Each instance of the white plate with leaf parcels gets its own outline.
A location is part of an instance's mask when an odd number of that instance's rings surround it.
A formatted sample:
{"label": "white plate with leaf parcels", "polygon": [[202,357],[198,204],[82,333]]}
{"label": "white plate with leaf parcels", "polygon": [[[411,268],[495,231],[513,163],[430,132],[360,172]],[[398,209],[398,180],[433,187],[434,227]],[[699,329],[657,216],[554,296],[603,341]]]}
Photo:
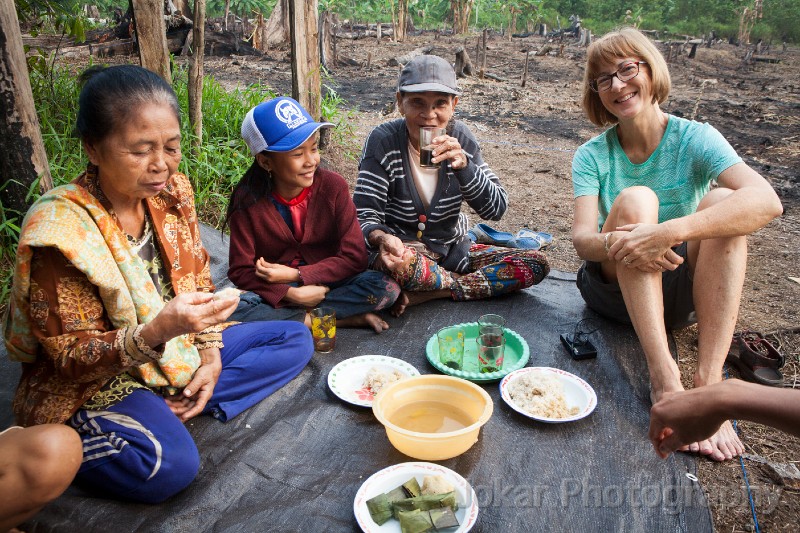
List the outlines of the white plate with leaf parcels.
{"label": "white plate with leaf parcels", "polygon": [[421,375],[414,366],[403,360],[381,355],[364,355],[347,359],[334,366],[328,374],[328,386],[334,394],[345,402],[364,407],[372,407],[374,392],[363,386],[364,380],[370,369],[375,368],[381,371],[390,372],[397,371],[405,377]]}
{"label": "white plate with leaf parcels", "polygon": [[373,521],[366,504],[367,500],[398,487],[414,476],[421,486],[424,477],[430,475],[443,477],[454,486],[456,499],[459,508],[455,515],[460,525],[456,528],[445,530],[449,533],[465,533],[471,530],[477,521],[478,513],[478,505],[476,493],[471,486],[461,475],[450,469],[434,463],[422,462],[409,462],[395,465],[382,469],[368,478],[360,487],[354,500],[354,514],[361,529],[366,533],[400,533],[400,526],[398,521],[393,518],[380,526]]}

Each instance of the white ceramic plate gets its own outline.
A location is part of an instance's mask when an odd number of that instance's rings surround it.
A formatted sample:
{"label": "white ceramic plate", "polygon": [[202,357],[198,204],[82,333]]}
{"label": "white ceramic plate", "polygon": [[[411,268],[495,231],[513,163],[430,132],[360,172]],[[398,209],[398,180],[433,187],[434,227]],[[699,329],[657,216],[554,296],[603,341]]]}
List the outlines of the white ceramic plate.
{"label": "white ceramic plate", "polygon": [[365,378],[370,369],[374,367],[380,370],[391,372],[395,369],[406,376],[416,376],[421,373],[412,365],[400,359],[379,355],[364,355],[344,360],[334,366],[328,374],[328,385],[333,393],[345,402],[364,407],[371,407],[374,397],[372,391],[362,386]]}
{"label": "white ceramic plate", "polygon": [[[538,421],[550,423],[560,423],[569,422],[581,419],[592,413],[597,404],[597,397],[595,391],[587,382],[571,373],[556,368],[544,367],[527,367],[515,371],[507,375],[500,383],[500,390],[503,400],[513,409],[523,415]],[[568,407],[579,407],[579,412],[572,416],[564,418],[548,418],[534,415],[525,411],[516,404],[509,394],[509,385],[522,376],[531,372],[539,372],[556,376],[563,384],[565,400]]]}
{"label": "white ceramic plate", "polygon": [[459,508],[455,514],[460,526],[452,531],[458,533],[470,531],[476,522],[478,515],[478,509],[477,496],[468,482],[457,473],[441,465],[425,462],[407,462],[388,467],[370,476],[360,487],[354,500],[354,513],[360,527],[366,533],[400,533],[400,525],[398,521],[392,518],[379,527],[372,519],[367,508],[366,501],[378,495],[389,491],[401,485],[414,476],[421,486],[425,475],[439,475],[444,477],[455,487],[456,497]]}

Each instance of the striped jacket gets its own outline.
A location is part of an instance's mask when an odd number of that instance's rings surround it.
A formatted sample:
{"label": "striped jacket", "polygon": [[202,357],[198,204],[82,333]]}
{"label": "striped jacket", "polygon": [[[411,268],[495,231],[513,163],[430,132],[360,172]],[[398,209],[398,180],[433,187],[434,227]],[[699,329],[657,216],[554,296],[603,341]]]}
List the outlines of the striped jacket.
{"label": "striped jacket", "polygon": [[[362,231],[366,240],[372,230],[379,229],[395,235],[404,241],[420,240],[431,250],[442,255],[441,263],[444,268],[457,272],[467,272],[470,241],[467,236],[468,224],[466,215],[460,211],[463,200],[484,220],[499,220],[507,210],[508,197],[497,177],[483,160],[477,141],[466,125],[459,121],[454,122],[450,135],[457,138],[468,158],[467,167],[457,170],[452,170],[449,163],[440,167],[438,184],[429,208],[425,209],[415,186],[408,159],[408,137],[405,120],[399,119],[377,126],[368,137],[360,160],[358,177],[353,199]],[[421,237],[417,237],[420,221],[420,215],[424,215],[424,230]],[[368,244],[371,264],[379,251]]]}

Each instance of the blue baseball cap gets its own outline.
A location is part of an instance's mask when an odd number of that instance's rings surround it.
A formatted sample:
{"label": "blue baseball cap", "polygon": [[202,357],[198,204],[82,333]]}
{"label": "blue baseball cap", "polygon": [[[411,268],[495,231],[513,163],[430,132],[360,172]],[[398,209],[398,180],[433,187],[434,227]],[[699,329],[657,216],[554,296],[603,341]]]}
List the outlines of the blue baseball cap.
{"label": "blue baseball cap", "polygon": [[253,107],[247,114],[242,124],[241,134],[254,156],[264,151],[281,152],[291,151],[301,145],[317,131],[322,128],[335,127],[331,122],[315,122],[310,114],[294,99],[287,97],[278,97]]}

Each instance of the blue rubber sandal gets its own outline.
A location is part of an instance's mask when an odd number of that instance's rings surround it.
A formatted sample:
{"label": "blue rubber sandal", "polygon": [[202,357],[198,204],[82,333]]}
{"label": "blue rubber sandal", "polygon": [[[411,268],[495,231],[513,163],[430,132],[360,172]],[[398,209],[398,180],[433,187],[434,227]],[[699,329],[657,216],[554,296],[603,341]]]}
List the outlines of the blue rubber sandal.
{"label": "blue rubber sandal", "polygon": [[544,232],[538,232],[525,228],[519,231],[507,244],[507,246],[516,248],[537,250],[541,249],[545,249],[553,242],[553,237],[551,234]]}
{"label": "blue rubber sandal", "polygon": [[496,230],[483,223],[478,223],[470,230],[475,236],[475,243],[503,246],[507,246],[508,244],[515,236],[510,233]]}

